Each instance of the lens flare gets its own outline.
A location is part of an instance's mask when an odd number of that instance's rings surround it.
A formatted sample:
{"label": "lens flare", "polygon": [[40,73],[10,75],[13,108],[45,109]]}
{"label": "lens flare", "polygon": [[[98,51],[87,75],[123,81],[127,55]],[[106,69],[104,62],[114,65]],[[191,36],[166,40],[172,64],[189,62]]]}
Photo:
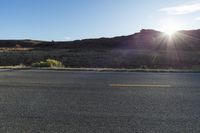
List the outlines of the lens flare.
{"label": "lens flare", "polygon": [[163,21],[162,25],[160,30],[164,33],[170,37],[171,37],[175,34],[176,34],[177,31],[181,29],[180,25],[181,27],[180,23],[179,23],[175,21],[169,20],[165,20],[167,21]]}
{"label": "lens flare", "polygon": [[171,37],[172,36],[178,31],[175,29],[167,29],[163,32],[166,34]]}

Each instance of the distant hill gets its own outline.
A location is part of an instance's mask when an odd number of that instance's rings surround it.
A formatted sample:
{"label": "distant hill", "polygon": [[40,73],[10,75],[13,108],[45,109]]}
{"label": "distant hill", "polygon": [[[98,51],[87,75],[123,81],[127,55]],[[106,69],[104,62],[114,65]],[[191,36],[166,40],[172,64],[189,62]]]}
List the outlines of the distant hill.
{"label": "distant hill", "polygon": [[200,50],[200,30],[192,30],[178,31],[174,36],[170,37],[161,32],[153,30],[144,29],[137,33],[127,36],[122,36],[111,38],[86,39],[64,42],[53,42],[55,41],[49,42],[45,41],[25,40],[0,40],[0,47],[7,47],[38,48],[60,48],[60,49],[65,48],[74,49],[72,48],[90,49],[109,48],[113,49],[117,48],[122,49],[152,49],[156,50],[157,49],[166,50],[169,48],[179,50]]}
{"label": "distant hill", "polygon": [[171,37],[161,32],[153,30],[144,29],[137,33],[126,36],[122,36],[110,38],[87,39],[64,42],[58,42],[52,41],[52,42],[32,40],[0,40],[0,65],[2,66],[17,65],[22,64],[26,65],[30,65],[35,62],[48,59],[55,59],[61,61],[66,67],[70,67],[105,68],[148,68],[159,69],[163,68],[166,69],[170,68],[187,69],[200,69],[200,30],[195,30],[179,31]]}

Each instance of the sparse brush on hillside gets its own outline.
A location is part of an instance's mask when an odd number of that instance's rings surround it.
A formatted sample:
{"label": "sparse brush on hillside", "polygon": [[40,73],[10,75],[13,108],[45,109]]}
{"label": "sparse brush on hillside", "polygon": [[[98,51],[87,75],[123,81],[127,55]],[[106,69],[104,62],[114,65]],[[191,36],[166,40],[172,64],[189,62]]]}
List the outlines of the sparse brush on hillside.
{"label": "sparse brush on hillside", "polygon": [[[15,66],[20,64],[24,64],[25,66],[44,67],[57,67],[63,66],[75,68],[82,68],[80,67],[89,68],[124,68],[135,69],[139,68],[146,69],[146,68],[151,69],[166,69],[170,68],[177,69],[200,69],[200,53],[192,51],[180,51],[182,50],[176,51],[145,50],[123,49],[111,49],[113,50],[106,49],[102,49],[102,51],[91,50],[83,49],[48,49],[50,50],[42,49],[37,50],[25,51],[0,51],[0,66]],[[48,59],[53,59],[61,62],[61,65],[51,65],[45,61]],[[176,57],[178,51],[179,57]]]}
{"label": "sparse brush on hillside", "polygon": [[64,67],[64,64],[63,66],[62,62],[56,60],[50,59],[46,59],[48,60],[37,62],[32,64],[32,67]]}

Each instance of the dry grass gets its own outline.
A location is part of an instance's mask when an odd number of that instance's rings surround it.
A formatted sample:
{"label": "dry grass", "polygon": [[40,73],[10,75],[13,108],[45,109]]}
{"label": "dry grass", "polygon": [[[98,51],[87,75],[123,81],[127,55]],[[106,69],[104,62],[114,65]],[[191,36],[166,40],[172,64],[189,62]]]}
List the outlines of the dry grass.
{"label": "dry grass", "polygon": [[0,66],[0,69],[18,69],[29,68],[31,68],[22,64],[19,65],[13,66]]}
{"label": "dry grass", "polygon": [[0,52],[4,52],[15,51],[20,51],[18,52],[22,51],[26,51],[35,50],[32,48],[0,48]]}

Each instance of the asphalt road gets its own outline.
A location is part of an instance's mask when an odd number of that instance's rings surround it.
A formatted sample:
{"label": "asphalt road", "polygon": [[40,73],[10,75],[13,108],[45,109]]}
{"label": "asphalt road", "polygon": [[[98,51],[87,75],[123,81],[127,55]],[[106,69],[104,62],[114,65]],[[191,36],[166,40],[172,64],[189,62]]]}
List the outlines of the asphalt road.
{"label": "asphalt road", "polygon": [[7,133],[200,133],[200,74],[196,73],[141,73],[87,72],[71,72],[49,71],[36,71],[32,70],[20,71],[14,71],[0,70],[0,133]]}

